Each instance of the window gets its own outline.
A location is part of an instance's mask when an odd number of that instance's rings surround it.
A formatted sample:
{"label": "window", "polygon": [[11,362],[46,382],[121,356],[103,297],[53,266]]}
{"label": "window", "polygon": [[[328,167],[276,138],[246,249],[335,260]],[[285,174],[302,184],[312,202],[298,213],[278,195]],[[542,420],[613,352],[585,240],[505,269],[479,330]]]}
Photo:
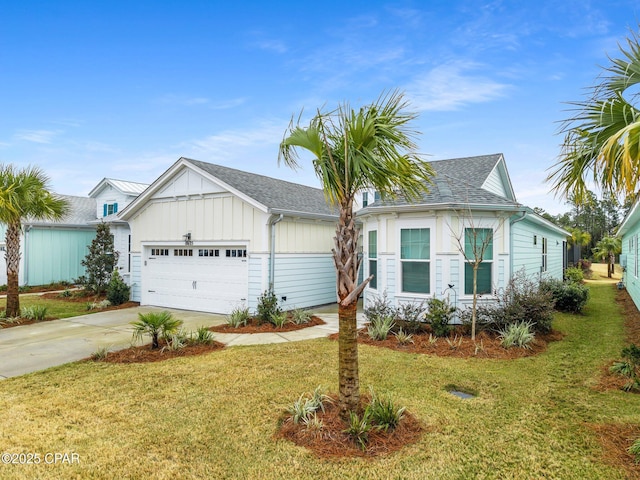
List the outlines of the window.
{"label": "window", "polygon": [[242,258],[246,257],[246,249],[227,249],[225,253],[226,257],[242,257]]}
{"label": "window", "polygon": [[364,192],[362,195],[362,206],[364,207],[368,206],[368,192]]}
{"label": "window", "polygon": [[369,283],[369,288],[377,289],[377,231],[369,231],[368,236],[368,247],[369,269],[369,275],[375,275]]}
{"label": "window", "polygon": [[476,258],[481,258],[481,262],[478,267],[477,274],[477,294],[484,294],[491,293],[492,289],[493,234],[493,230],[489,228],[465,228],[465,255],[467,259],[465,263],[465,294],[469,295],[473,295],[473,266],[469,261],[474,262]]}
{"label": "window", "polygon": [[544,237],[542,237],[542,272],[546,272],[547,271],[548,261],[548,239]]}
{"label": "window", "polygon": [[169,254],[169,249],[152,248],[151,251],[151,256],[168,256]]}
{"label": "window", "polygon": [[380,201],[381,197],[379,192],[375,191],[377,192],[374,192],[374,202]]}
{"label": "window", "polygon": [[199,249],[198,252],[198,256],[203,257],[219,257],[220,253],[219,249]]}
{"label": "window", "polygon": [[193,250],[191,249],[174,249],[174,256],[193,256]]}
{"label": "window", "polygon": [[103,216],[107,217],[106,216],[114,214],[118,212],[118,205],[115,201],[114,203],[105,203],[103,206]]}
{"label": "window", "polygon": [[419,293],[426,294],[430,293],[430,230],[427,228],[417,228],[413,229],[401,229],[400,247],[402,290],[404,292]]}

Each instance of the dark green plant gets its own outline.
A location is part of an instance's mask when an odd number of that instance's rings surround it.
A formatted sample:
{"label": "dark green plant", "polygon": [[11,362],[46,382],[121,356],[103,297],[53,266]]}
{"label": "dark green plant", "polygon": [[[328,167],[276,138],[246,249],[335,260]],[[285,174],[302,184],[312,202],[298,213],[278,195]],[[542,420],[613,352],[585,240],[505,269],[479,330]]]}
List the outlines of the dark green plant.
{"label": "dark green plant", "polygon": [[570,267],[565,270],[565,277],[568,282],[575,283],[582,283],[584,279],[584,271],[580,268],[574,267]]}
{"label": "dark green plant", "polygon": [[550,293],[554,300],[554,305],[556,310],[573,313],[580,313],[587,304],[589,297],[589,288],[585,285],[577,283],[568,283],[553,279],[546,279],[541,281],[540,285],[540,289]]}
{"label": "dark green plant", "polygon": [[278,299],[271,286],[270,288],[261,294],[258,299],[257,312],[257,316],[260,322],[264,323],[271,322],[273,315],[279,315],[282,311],[278,304]]}
{"label": "dark green plant", "polygon": [[387,397],[379,397],[372,388],[370,388],[371,400],[367,408],[369,412],[371,420],[376,426],[378,428],[385,431],[396,428],[402,419],[403,418],[406,407],[399,407],[394,404],[393,400]]}
{"label": "dark green plant", "polygon": [[130,287],[124,283],[117,268],[113,272],[107,288],[106,297],[112,305],[120,305],[128,301],[130,297]]}
{"label": "dark green plant", "polygon": [[85,289],[100,294],[104,292],[110,280],[115,267],[117,265],[119,254],[114,248],[113,237],[111,233],[109,225],[101,222],[97,225],[96,236],[89,247],[89,252],[81,262],[85,268],[86,274],[78,279],[77,282],[82,284]]}
{"label": "dark green plant", "polygon": [[402,303],[395,311],[397,325],[406,332],[411,333],[417,333],[424,330],[426,324],[425,317],[425,312],[427,308],[423,302],[418,303]]}
{"label": "dark green plant", "polygon": [[152,349],[159,349],[159,338],[161,337],[166,339],[177,332],[183,321],[175,319],[171,313],[166,310],[161,312],[138,313],[138,321],[131,322],[134,328],[133,335],[134,340],[140,340],[144,334],[152,337]]}
{"label": "dark green plant", "polygon": [[382,296],[376,297],[373,298],[364,309],[364,315],[369,323],[389,317],[395,318],[397,313],[395,309],[392,307],[385,291]]}
{"label": "dark green plant", "polygon": [[190,344],[201,345],[209,345],[213,343],[214,339],[214,334],[208,328],[204,326],[200,326],[196,331],[191,333],[190,340]]}
{"label": "dark green plant", "polygon": [[623,361],[615,362],[610,369],[611,372],[616,373],[629,378],[629,382],[622,388],[626,391],[640,390],[640,380],[638,377],[638,368],[640,365],[640,348],[633,343],[621,351],[621,355],[624,360]]}
{"label": "dark green plant", "polygon": [[362,451],[365,451],[367,446],[369,434],[372,429],[375,428],[371,421],[371,412],[369,408],[366,408],[361,418],[355,411],[349,411],[348,428],[344,430],[358,445]]}
{"label": "dark green plant", "polygon": [[427,312],[425,315],[426,322],[430,324],[433,334],[438,337],[444,337],[448,335],[452,328],[451,321],[452,321],[457,310],[456,308],[450,305],[447,299],[441,300],[434,297],[429,299],[427,302]]}

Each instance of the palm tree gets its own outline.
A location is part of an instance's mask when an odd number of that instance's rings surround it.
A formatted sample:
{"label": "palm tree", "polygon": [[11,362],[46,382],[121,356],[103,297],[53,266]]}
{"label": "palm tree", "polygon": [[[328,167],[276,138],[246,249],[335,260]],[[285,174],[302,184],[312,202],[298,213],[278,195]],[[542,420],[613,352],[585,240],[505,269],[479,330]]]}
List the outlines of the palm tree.
{"label": "palm tree", "polygon": [[640,82],[640,38],[633,33],[627,40],[628,48],[619,47],[623,58],[610,59],[611,65],[604,69],[601,83],[592,88],[592,98],[583,102],[571,102],[576,108],[576,115],[566,121],[561,130],[565,136],[559,161],[553,167],[546,181],[553,181],[552,189],[564,196],[575,195],[579,199],[589,190],[588,183],[591,180],[606,191],[624,194],[633,194],[637,191],[640,172],[640,111],[623,95]]}
{"label": "palm tree", "polygon": [[569,244],[574,246],[574,258],[573,260],[575,264],[581,257],[581,247],[587,246],[591,241],[591,234],[582,230],[576,227],[574,228],[570,228],[568,229],[571,234],[568,240]]}
{"label": "palm tree", "polygon": [[353,210],[353,203],[357,193],[365,189],[375,189],[383,199],[402,195],[409,200],[416,199],[427,190],[433,172],[429,164],[420,159],[413,139],[418,134],[408,125],[417,115],[406,112],[407,105],[402,94],[396,91],[382,96],[373,104],[354,110],[346,103],[329,112],[318,111],[307,127],[291,124],[279,148],[279,161],[294,169],[298,168],[298,149],[308,150],[313,156],[312,163],[329,203],[339,208],[339,218],[334,239],[333,259],[336,267],[339,320],[339,404],[343,417],[347,418],[349,413],[357,408],[359,403],[359,385],[356,314],[358,298],[373,275],[358,285],[359,260],[357,243],[359,234]]}
{"label": "palm tree", "polygon": [[615,260],[615,256],[621,253],[622,247],[621,238],[617,237],[606,236],[599,241],[594,249],[592,250],[595,257],[607,261],[608,267],[608,278],[611,278],[614,272]]}
{"label": "palm tree", "polygon": [[159,337],[166,338],[176,333],[182,324],[182,320],[175,319],[171,313],[167,311],[158,312],[138,313],[138,321],[130,322],[133,327],[133,339],[137,341],[141,339],[145,334],[150,336],[152,340],[151,349],[159,349]]}
{"label": "palm tree", "polygon": [[28,219],[39,220],[59,220],[68,212],[68,203],[63,199],[52,195],[49,191],[49,179],[42,170],[36,167],[26,167],[22,169],[17,169],[11,165],[0,165],[0,222],[6,225],[5,245],[6,249],[7,288],[6,317],[16,317],[20,315],[19,289],[20,238],[23,221]]}

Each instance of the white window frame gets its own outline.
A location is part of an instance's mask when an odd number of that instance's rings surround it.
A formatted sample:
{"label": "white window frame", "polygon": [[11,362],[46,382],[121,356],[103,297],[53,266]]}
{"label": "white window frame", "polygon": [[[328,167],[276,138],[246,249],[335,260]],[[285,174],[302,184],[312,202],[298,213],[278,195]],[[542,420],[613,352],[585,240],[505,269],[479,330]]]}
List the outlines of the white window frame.
{"label": "white window frame", "polygon": [[[443,233],[436,229],[436,222],[435,218],[424,219],[414,218],[412,219],[403,219],[396,222],[395,232],[396,240],[396,253],[395,257],[396,271],[396,278],[395,280],[398,290],[397,296],[424,299],[431,298],[436,292],[436,245],[438,242],[438,237]],[[403,291],[402,278],[401,240],[401,231],[405,229],[429,229],[430,234],[429,247],[429,260],[430,266],[429,279],[430,293],[420,293]]]}

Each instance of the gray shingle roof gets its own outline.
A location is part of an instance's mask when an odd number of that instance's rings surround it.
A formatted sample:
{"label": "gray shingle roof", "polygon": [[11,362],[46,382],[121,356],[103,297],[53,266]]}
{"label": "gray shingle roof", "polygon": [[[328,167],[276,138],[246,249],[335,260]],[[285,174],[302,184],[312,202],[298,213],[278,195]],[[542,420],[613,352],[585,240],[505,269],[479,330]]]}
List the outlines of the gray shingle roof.
{"label": "gray shingle roof", "polygon": [[63,198],[69,203],[69,212],[65,217],[58,221],[53,222],[49,220],[36,220],[30,219],[24,224],[36,225],[75,226],[80,226],[87,227],[88,223],[96,219],[96,200],[92,198],[66,195],[57,195],[58,197]]}
{"label": "gray shingle roof", "polygon": [[196,160],[184,158],[188,162],[217,178],[235,189],[245,194],[273,211],[294,213],[294,212],[323,215],[336,215],[336,211],[328,205],[321,189],[311,187],[239,170]]}
{"label": "gray shingle roof", "polygon": [[449,205],[483,205],[494,206],[498,208],[517,208],[518,203],[488,191],[481,187],[502,157],[501,153],[474,157],[467,157],[429,162],[435,172],[433,184],[429,186],[429,192],[422,194],[420,200],[410,202],[402,197],[392,200],[380,200],[366,208],[418,205],[430,206]]}

